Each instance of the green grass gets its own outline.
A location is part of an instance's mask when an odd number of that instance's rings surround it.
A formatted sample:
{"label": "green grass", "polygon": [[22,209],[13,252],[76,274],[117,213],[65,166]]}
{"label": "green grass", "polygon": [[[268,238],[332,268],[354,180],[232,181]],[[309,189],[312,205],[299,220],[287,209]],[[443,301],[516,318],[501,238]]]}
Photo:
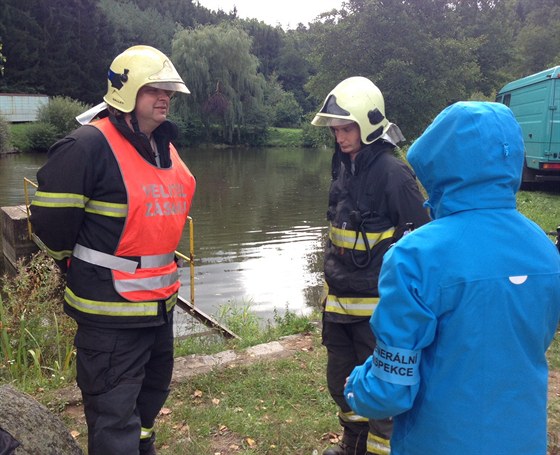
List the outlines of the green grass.
{"label": "green grass", "polygon": [[219,335],[213,335],[201,337],[187,337],[175,341],[175,357],[197,354],[213,354],[227,350],[241,350],[255,345],[269,342],[291,334],[304,333],[313,329],[314,325],[312,321],[318,319],[319,315],[299,316],[286,308],[284,314],[279,314],[275,309],[273,315],[273,323],[267,322],[264,326],[255,314],[251,312],[251,301],[238,303],[234,302],[230,305],[222,305],[219,309],[216,319],[239,337],[238,339],[226,339]]}
{"label": "green grass", "polygon": [[279,128],[273,127],[268,129],[268,139],[264,145],[268,147],[302,147],[303,140],[302,135],[302,130],[295,128]]}
{"label": "green grass", "polygon": [[550,191],[522,191],[518,193],[517,200],[518,209],[527,217],[534,221],[546,231],[554,231],[560,223],[560,193],[558,190],[554,192]]}
{"label": "green grass", "polygon": [[[174,410],[160,422],[168,428],[169,437],[161,446],[160,454],[203,454],[224,453],[225,448],[233,451],[227,453],[276,454],[309,454],[320,445],[322,436],[336,426],[336,410],[324,385],[324,374],[325,362],[323,349],[319,348],[308,352],[302,352],[289,359],[218,371],[198,377],[175,388],[167,406]],[[188,424],[190,428],[190,438],[182,440],[174,438],[173,428]]]}
{"label": "green grass", "polygon": [[[326,354],[320,343],[320,335],[312,326],[318,316],[302,317],[288,311],[275,317],[274,324],[262,326],[251,312],[251,301],[224,308],[217,318],[240,336],[241,340],[225,340],[219,337],[191,338],[177,342],[176,355],[208,354],[230,349],[239,350],[251,345],[270,341],[291,333],[313,332],[313,349],[299,352],[292,358],[224,369],[191,378],[187,382],[174,386],[157,424],[158,452],[162,455],[179,454],[184,455],[243,454],[312,455],[315,449],[320,454],[340,432],[336,416],[336,408],[327,391],[325,376]],[[72,326],[62,324],[74,322],[60,313],[61,303],[53,296],[61,294],[58,283],[49,276],[52,264],[42,258],[38,264],[22,269],[17,279],[3,277],[2,284],[4,295],[0,302],[0,383],[9,382],[20,389],[33,394],[52,410],[64,416],[69,429],[78,431],[80,445],[85,446],[87,432],[83,419],[70,417],[64,412],[64,404],[54,398],[56,388],[74,384],[72,358],[68,353],[73,333]],[[519,210],[549,232],[560,223],[560,200],[558,191],[524,192],[518,194]],[[556,339],[547,354],[552,368],[550,389],[549,412],[550,453],[560,454],[557,449],[560,433],[560,340]],[[53,301],[54,307],[44,304]]]}
{"label": "green grass", "polygon": [[[330,397],[325,385],[326,352],[320,344],[319,332],[315,331],[312,336],[312,348],[297,353],[291,358],[216,370],[207,374],[194,377],[183,383],[174,386],[156,424],[158,455],[264,454],[271,455],[311,455],[315,449],[320,453],[331,444],[329,439],[338,437],[333,431],[339,431],[336,406]],[[82,419],[69,418],[66,414],[66,423],[69,429],[79,433],[78,442],[84,449],[87,444],[87,429]]]}

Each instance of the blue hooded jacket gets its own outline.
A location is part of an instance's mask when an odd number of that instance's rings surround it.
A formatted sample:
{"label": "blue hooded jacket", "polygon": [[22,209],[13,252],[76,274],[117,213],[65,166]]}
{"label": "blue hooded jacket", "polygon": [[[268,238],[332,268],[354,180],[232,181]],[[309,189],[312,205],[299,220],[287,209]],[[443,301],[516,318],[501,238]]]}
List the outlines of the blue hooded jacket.
{"label": "blue hooded jacket", "polygon": [[392,455],[513,455],[546,455],[547,390],[548,370],[545,353],[556,331],[560,314],[560,255],[543,230],[516,210],[516,193],[519,187],[524,157],[524,149],[521,130],[510,109],[501,104],[484,102],[459,102],[442,111],[410,149],[408,159],[429,195],[428,205],[435,220],[398,241],[385,255],[379,283],[381,300],[370,322],[379,343],[372,356],[352,372],[345,389],[346,401],[356,413],[372,418],[394,417],[394,431],[391,441]]}

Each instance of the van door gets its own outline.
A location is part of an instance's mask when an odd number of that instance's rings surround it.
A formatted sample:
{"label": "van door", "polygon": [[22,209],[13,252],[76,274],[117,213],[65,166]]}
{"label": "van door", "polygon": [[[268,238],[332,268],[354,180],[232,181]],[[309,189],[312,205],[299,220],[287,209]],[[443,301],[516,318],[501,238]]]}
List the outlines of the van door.
{"label": "van door", "polygon": [[560,86],[560,81],[557,77],[551,80],[552,84],[550,102],[551,100],[550,111],[550,140],[549,145],[547,148],[548,158],[552,160],[560,160]]}
{"label": "van door", "polygon": [[545,160],[544,152],[548,146],[550,137],[549,120],[550,110],[548,109],[550,105],[550,79],[513,90],[511,97],[510,106],[521,127],[525,144],[526,164],[528,168],[536,170],[540,169],[540,163]]}

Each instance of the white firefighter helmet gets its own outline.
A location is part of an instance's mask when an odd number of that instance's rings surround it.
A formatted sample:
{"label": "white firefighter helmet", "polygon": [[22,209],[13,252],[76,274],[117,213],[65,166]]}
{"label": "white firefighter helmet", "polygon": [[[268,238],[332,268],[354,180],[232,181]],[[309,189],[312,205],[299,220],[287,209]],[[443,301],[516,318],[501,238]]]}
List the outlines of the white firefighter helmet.
{"label": "white firefighter helmet", "polygon": [[360,127],[361,141],[365,144],[371,144],[385,134],[391,125],[385,116],[385,107],[383,95],[377,86],[367,78],[359,76],[355,76],[346,79],[339,83],[327,96],[320,111],[316,114],[311,123],[316,126],[338,126],[354,122]]}

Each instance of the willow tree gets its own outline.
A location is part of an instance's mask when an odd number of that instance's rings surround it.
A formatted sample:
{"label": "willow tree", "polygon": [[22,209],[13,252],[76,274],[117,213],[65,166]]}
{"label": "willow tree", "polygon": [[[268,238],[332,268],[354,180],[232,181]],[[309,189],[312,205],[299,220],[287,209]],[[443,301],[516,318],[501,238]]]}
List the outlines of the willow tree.
{"label": "willow tree", "polygon": [[200,26],[194,29],[185,29],[177,32],[172,44],[172,60],[192,94],[185,97],[178,97],[176,106],[179,116],[193,123],[201,120],[209,136],[211,124],[220,124],[223,140],[228,143],[240,142],[242,130],[259,119],[258,113],[263,111],[263,93],[265,85],[264,77],[258,71],[259,60],[251,53],[251,37],[244,31],[232,24],[223,23],[218,25]]}

